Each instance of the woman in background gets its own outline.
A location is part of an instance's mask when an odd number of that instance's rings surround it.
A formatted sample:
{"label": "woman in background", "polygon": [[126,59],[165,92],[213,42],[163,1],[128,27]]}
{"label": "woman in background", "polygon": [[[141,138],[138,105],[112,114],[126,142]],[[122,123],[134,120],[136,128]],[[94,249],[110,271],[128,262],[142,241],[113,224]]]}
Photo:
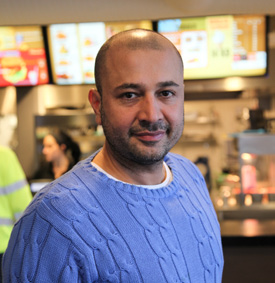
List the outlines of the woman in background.
{"label": "woman in background", "polygon": [[81,153],[79,145],[68,135],[64,131],[60,130],[55,130],[45,136],[43,140],[43,148],[42,152],[45,158],[46,162],[45,164],[42,164],[38,171],[34,174],[34,179],[56,179],[68,171],[79,161]]}

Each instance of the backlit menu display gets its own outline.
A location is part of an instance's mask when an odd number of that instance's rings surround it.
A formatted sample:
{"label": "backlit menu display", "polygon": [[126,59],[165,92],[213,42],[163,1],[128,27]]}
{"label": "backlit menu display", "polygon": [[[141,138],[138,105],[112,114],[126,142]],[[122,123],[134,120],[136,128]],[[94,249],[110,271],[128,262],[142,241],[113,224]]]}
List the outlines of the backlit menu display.
{"label": "backlit menu display", "polygon": [[142,21],[138,22],[113,22],[105,23],[101,22],[72,24],[56,24],[48,26],[49,50],[50,50],[53,73],[53,79],[56,84],[92,84],[95,82],[94,75],[95,58],[100,48],[107,39],[118,32],[133,28],[143,28],[152,29],[152,23],[148,21]]}
{"label": "backlit menu display", "polygon": [[3,27],[0,27],[0,87],[12,85],[17,86],[30,86],[34,85],[45,84],[49,81],[47,64],[42,31],[41,27],[37,26],[7,26]]}
{"label": "backlit menu display", "polygon": [[180,19],[162,20],[158,22],[158,31],[172,41],[181,54],[184,63],[185,71],[184,79],[196,79],[219,78],[233,76],[260,76],[266,74],[267,68],[266,29],[266,20],[265,16],[249,15],[234,16],[228,15],[226,16],[220,16],[200,17]]}

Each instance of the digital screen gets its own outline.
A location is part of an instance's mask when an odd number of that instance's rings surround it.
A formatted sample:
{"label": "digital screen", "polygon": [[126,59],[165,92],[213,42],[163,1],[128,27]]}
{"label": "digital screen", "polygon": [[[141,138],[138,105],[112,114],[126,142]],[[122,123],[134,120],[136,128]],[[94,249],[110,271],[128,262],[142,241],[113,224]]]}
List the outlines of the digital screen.
{"label": "digital screen", "polygon": [[42,29],[38,26],[7,26],[3,27],[0,27],[0,85],[1,87],[13,85],[14,86],[28,86],[44,84],[48,83],[49,80],[46,56],[44,45]]}
{"label": "digital screen", "polygon": [[152,23],[149,21],[134,22],[112,22],[102,23],[104,22],[89,23],[53,24],[48,27],[49,48],[51,57],[53,78],[54,82],[61,85],[74,84],[91,84],[95,83],[94,72],[95,58],[100,48],[109,37],[121,31],[136,28],[143,28],[152,29]]}
{"label": "digital screen", "polygon": [[158,21],[158,26],[157,31],[167,37],[176,47],[182,56],[184,64],[184,78],[188,80],[197,79],[204,79],[219,78],[235,76],[261,76],[266,74],[267,70],[266,24],[266,20],[265,16],[251,15],[242,15],[238,16],[227,15],[221,16],[198,17],[179,19],[170,19]]}

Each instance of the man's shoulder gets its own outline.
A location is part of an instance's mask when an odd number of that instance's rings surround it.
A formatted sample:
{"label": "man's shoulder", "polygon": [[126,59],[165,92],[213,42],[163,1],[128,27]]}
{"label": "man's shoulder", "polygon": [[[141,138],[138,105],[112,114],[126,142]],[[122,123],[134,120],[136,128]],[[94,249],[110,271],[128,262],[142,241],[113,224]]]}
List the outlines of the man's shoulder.
{"label": "man's shoulder", "polygon": [[76,214],[81,210],[81,202],[85,202],[89,193],[89,189],[87,187],[88,180],[88,176],[92,178],[91,172],[85,169],[85,162],[81,162],[72,169],[59,178],[49,183],[36,194],[32,202],[26,210],[25,214],[37,213],[44,216],[49,219],[55,215],[58,215],[65,219],[71,220],[76,218]]}
{"label": "man's shoulder", "polygon": [[194,163],[192,161],[185,157],[179,154],[175,153],[169,152],[165,157],[164,161],[168,163],[172,163],[176,165],[183,166],[189,166],[193,167],[194,165]]}
{"label": "man's shoulder", "polygon": [[195,179],[196,178],[202,178],[202,176],[198,168],[192,161],[185,157],[181,155],[174,153],[169,152],[166,156],[164,160],[167,164],[172,170],[174,172],[176,171],[181,173],[182,175],[184,171],[185,172],[189,174],[188,175]]}

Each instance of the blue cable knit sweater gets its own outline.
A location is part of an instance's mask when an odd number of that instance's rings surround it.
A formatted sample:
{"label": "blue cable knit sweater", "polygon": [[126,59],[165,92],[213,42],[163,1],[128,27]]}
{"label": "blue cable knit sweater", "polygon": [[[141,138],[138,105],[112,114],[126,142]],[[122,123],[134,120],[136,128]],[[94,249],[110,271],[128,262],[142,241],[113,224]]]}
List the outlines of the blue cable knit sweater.
{"label": "blue cable knit sweater", "polygon": [[222,278],[223,260],[219,225],[203,178],[198,170],[190,161],[177,155],[169,153],[165,159],[173,174],[173,181],[166,187],[160,189],[152,190],[120,182],[109,178],[90,164],[94,155],[79,163],[69,172],[44,188],[35,198],[13,230],[9,245],[4,257],[4,282],[56,282],[60,283],[77,282],[141,282],[152,283],[173,282],[220,283]]}

